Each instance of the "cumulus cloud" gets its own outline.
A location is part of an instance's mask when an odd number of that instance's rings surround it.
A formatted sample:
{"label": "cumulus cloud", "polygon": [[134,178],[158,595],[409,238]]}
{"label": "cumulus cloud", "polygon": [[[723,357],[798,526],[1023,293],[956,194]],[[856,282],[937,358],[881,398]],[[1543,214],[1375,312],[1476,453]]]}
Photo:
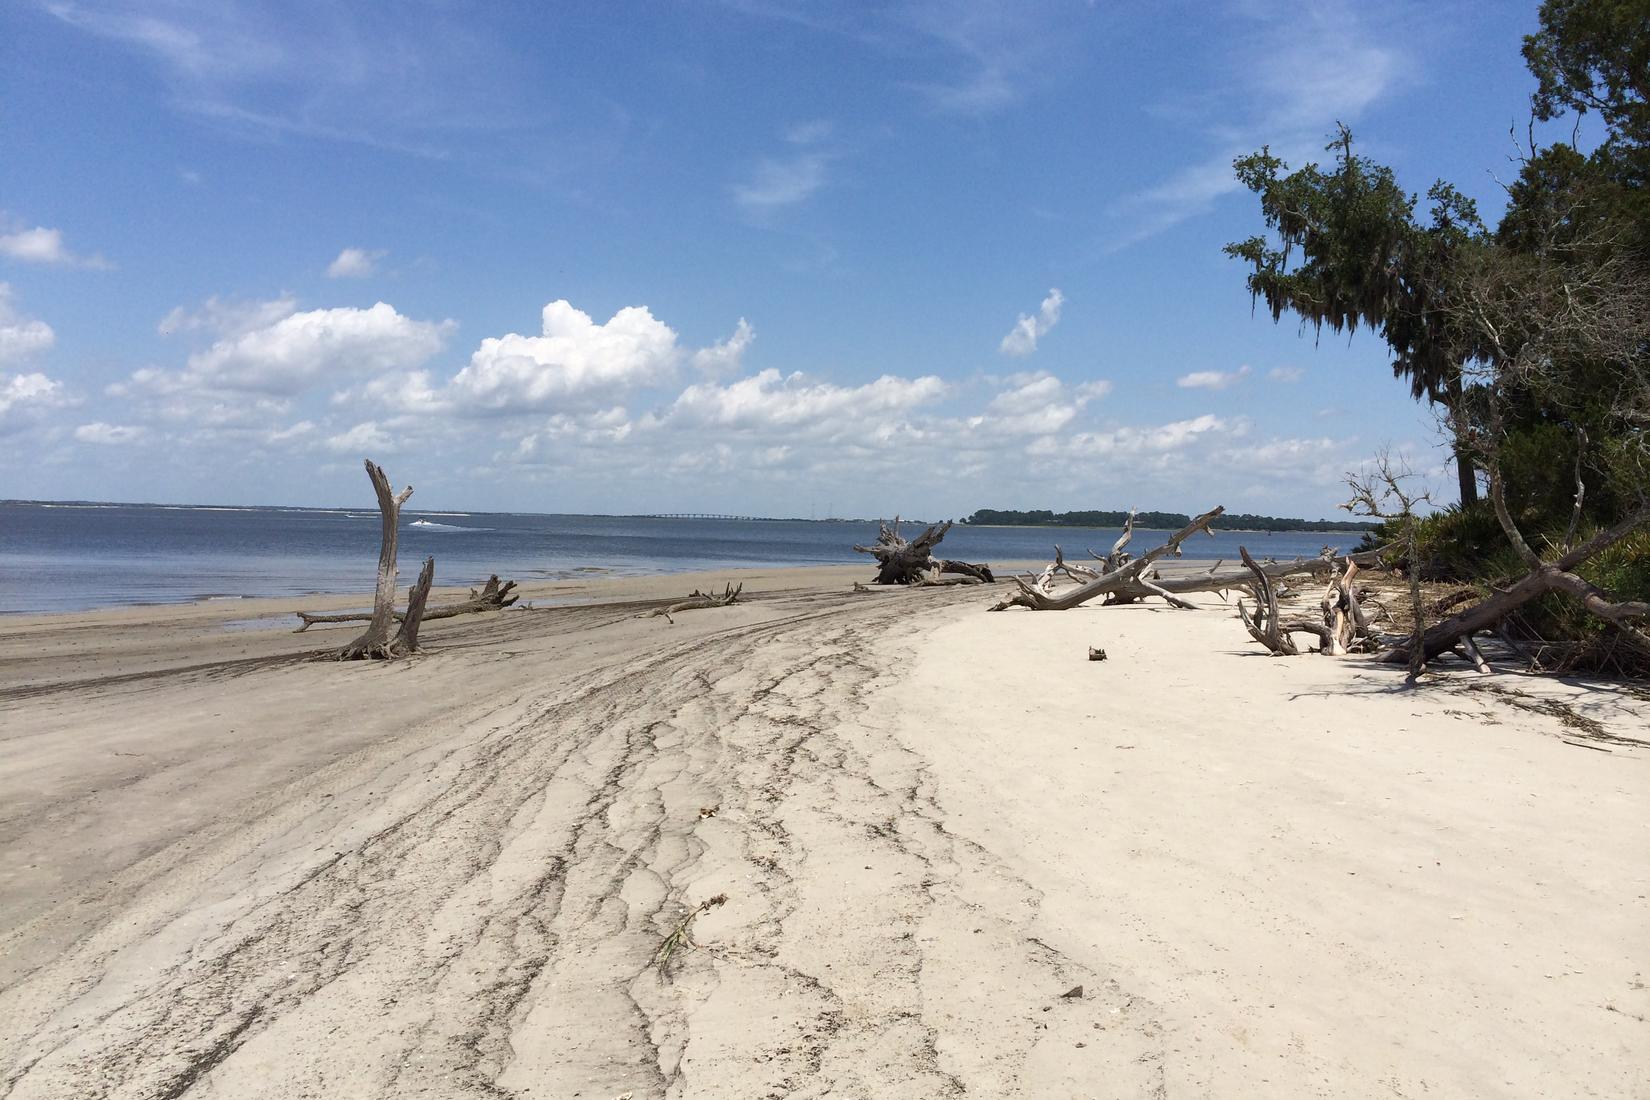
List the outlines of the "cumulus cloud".
{"label": "cumulus cloud", "polygon": [[451,390],[460,403],[474,410],[529,411],[548,408],[554,403],[656,383],[671,376],[682,354],[675,331],[655,318],[646,306],[623,307],[602,325],[563,299],[544,306],[541,336],[508,335],[483,340],[468,364],[452,379]]}
{"label": "cumulus cloud", "polygon": [[1013,357],[1027,357],[1035,351],[1040,338],[1047,334],[1059,321],[1064,298],[1059,288],[1052,288],[1041,303],[1036,316],[1021,314],[1013,328],[1002,340],[999,349],[1002,354]]}
{"label": "cumulus cloud", "polygon": [[37,226],[0,234],[0,255],[20,262],[65,267],[74,267],[99,270],[110,270],[113,265],[101,255],[80,255],[70,250],[64,242],[62,231],[57,229]]}
{"label": "cumulus cloud", "polygon": [[39,372],[8,374],[0,373],[0,432],[10,432],[44,410],[70,404],[62,384]]}
{"label": "cumulus cloud", "polygon": [[418,367],[441,351],[455,323],[419,321],[403,316],[385,302],[363,309],[346,307],[290,313],[270,323],[237,332],[190,356],[182,373],[145,369],[134,373],[130,382],[112,391],[122,395],[206,390],[262,393],[278,397],[292,396],[317,383]]}
{"label": "cumulus cloud", "polygon": [[1198,389],[1225,390],[1235,385],[1252,373],[1249,365],[1242,365],[1238,370],[1229,372],[1210,370],[1189,373],[1178,378],[1175,383],[1179,388]]}
{"label": "cumulus cloud", "polygon": [[375,274],[377,270],[377,263],[388,253],[384,250],[371,251],[353,247],[345,247],[327,267],[326,273],[329,278],[362,278]]}
{"label": "cumulus cloud", "polygon": [[55,341],[55,334],[51,327],[43,321],[25,316],[13,306],[14,296],[9,284],[0,281],[0,366],[20,362],[52,347]]}
{"label": "cumulus cloud", "polygon": [[1291,383],[1301,380],[1305,374],[1305,369],[1297,367],[1275,367],[1268,371],[1267,377],[1273,381]]}
{"label": "cumulus cloud", "polygon": [[130,443],[140,440],[148,433],[143,426],[115,425],[99,421],[78,426],[73,433],[75,439],[82,442],[100,445],[118,445]]}
{"label": "cumulus cloud", "polygon": [[723,375],[735,373],[740,369],[743,355],[755,338],[755,330],[744,318],[740,318],[734,332],[726,340],[694,352],[691,358],[692,364],[697,370],[710,375]]}

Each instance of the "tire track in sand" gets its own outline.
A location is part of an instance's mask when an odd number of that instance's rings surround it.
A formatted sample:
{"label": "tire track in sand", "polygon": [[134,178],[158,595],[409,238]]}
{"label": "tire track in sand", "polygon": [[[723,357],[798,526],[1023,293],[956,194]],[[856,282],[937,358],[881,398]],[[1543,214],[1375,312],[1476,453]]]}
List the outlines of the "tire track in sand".
{"label": "tire track in sand", "polygon": [[[0,1096],[33,1097],[594,1096],[1016,1095],[1021,1077],[1081,1042],[1108,1045],[1103,1063],[1114,1092],[1154,1095],[1163,1080],[1155,1011],[1034,939],[1039,896],[989,852],[947,830],[918,760],[875,706],[875,687],[921,628],[907,599],[788,604],[786,617],[709,632],[595,669],[580,685],[505,701],[384,781],[370,813],[315,830],[288,821],[194,883],[102,928],[0,999],[5,1062]],[[730,900],[692,925],[695,942],[662,974],[655,953],[689,908],[720,892]],[[1089,996],[1061,1002],[1058,992],[1082,982]],[[190,877],[187,859],[166,877]]]}

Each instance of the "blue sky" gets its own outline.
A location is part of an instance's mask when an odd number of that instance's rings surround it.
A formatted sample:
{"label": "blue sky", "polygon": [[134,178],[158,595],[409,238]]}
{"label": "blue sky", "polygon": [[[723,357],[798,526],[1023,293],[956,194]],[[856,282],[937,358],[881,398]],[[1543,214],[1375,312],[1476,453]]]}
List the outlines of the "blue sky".
{"label": "blue sky", "polygon": [[372,455],[427,508],[957,515],[982,507],[1228,509],[1311,516],[1332,514],[1344,473],[1389,443],[1447,492],[1433,422],[1392,378],[1379,342],[1306,336],[1251,313],[1241,269],[1219,249],[1258,230],[1255,200],[1234,187],[1230,159],[1268,142],[1293,162],[1318,155],[1338,119],[1418,192],[1441,175],[1495,211],[1531,85],[1518,52],[1536,3],[1092,2],[502,4],[14,0],[0,15],[0,497],[297,504],[358,502],[367,491],[359,459]]}

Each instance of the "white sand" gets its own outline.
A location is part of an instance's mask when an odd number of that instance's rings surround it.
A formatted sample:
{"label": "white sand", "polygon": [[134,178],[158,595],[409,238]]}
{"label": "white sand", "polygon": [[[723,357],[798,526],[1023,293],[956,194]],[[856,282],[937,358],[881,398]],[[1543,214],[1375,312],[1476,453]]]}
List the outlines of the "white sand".
{"label": "white sand", "polygon": [[[1650,702],[1607,686],[1457,675],[1414,692],[1364,661],[1259,656],[1224,609],[1180,614],[1141,607],[985,615],[980,590],[846,593],[859,569],[749,572],[750,604],[682,615],[674,628],[622,601],[684,593],[703,577],[537,585],[534,598],[580,599],[579,606],[429,624],[428,655],[389,667],[287,660],[348,633],[223,632],[222,622],[293,605],[153,609],[0,622],[0,1096],[23,1097],[776,1096],[1647,1096],[1650,795],[1644,745],[1601,738],[1477,689],[1486,683],[1572,706],[1613,734],[1644,738]],[[721,893],[728,901],[698,917],[667,967],[657,951],[691,908]]]}

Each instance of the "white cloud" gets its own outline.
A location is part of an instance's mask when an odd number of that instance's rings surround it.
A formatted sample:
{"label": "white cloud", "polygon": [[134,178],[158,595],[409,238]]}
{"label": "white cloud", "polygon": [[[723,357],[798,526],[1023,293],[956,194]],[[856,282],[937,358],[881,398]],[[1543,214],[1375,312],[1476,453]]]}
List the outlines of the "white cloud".
{"label": "white cloud", "polygon": [[475,410],[526,411],[549,408],[553,403],[660,382],[671,376],[682,354],[675,331],[654,317],[646,306],[625,307],[602,325],[563,299],[549,303],[542,312],[542,336],[507,335],[483,340],[468,364],[452,379],[451,391],[461,403]]}
{"label": "white cloud", "polygon": [[323,445],[334,453],[364,455],[393,453],[397,448],[396,440],[375,422],[367,421],[355,425],[346,431],[328,438]]}
{"label": "white cloud", "polygon": [[66,248],[61,230],[37,226],[0,235],[0,255],[20,262],[57,266],[96,269],[108,269],[113,266],[100,255],[80,256]]}
{"label": "white cloud", "polygon": [[43,321],[22,315],[13,305],[14,296],[10,285],[0,281],[0,366],[20,362],[52,347],[55,341],[55,334],[51,327]]}
{"label": "white cloud", "polygon": [[186,390],[250,391],[282,396],[297,394],[315,383],[418,367],[441,351],[455,323],[416,321],[400,314],[385,302],[363,309],[345,307],[291,313],[274,322],[227,337],[190,356],[186,369],[179,374],[146,369],[133,374],[130,390],[165,393]]}
{"label": "white cloud", "polygon": [[733,187],[733,194],[736,201],[749,212],[759,214],[802,203],[823,187],[826,182],[830,158],[822,152],[809,152],[782,159],[765,158],[758,163],[750,179]]}
{"label": "white cloud", "polygon": [[1293,383],[1301,380],[1305,375],[1305,369],[1296,367],[1275,367],[1268,371],[1267,377],[1273,381],[1288,383]]}
{"label": "white cloud", "polygon": [[375,274],[377,269],[377,262],[388,253],[384,250],[370,251],[354,247],[345,247],[327,267],[326,274],[329,278],[362,278]]}
{"label": "white cloud", "polygon": [[1059,321],[1064,298],[1059,288],[1052,288],[1041,303],[1036,316],[1021,314],[1014,327],[1001,341],[999,352],[1012,357],[1027,357],[1035,351],[1040,338],[1047,334]]}
{"label": "white cloud", "polygon": [[179,306],[170,311],[157,325],[157,331],[165,337],[185,332],[206,331],[221,337],[235,337],[272,325],[297,311],[296,299],[287,294],[274,299],[259,301],[224,299],[214,296],[194,310]]}
{"label": "white cloud", "polygon": [[0,373],[0,432],[9,432],[43,410],[72,404],[60,383],[39,372],[32,372],[9,375]]}
{"label": "white cloud", "polygon": [[1076,418],[1085,405],[1109,392],[1112,384],[1103,380],[1085,383],[1073,389],[1068,387],[1056,376],[1046,373],[1011,376],[1007,381],[1010,387],[995,395],[980,415],[968,418],[965,422],[969,428],[993,434],[1011,436],[1042,436],[1061,431]]}
{"label": "white cloud", "polygon": [[755,339],[755,330],[744,318],[740,318],[733,333],[726,340],[694,352],[690,360],[695,369],[710,375],[724,375],[736,373],[740,369],[743,355]]}
{"label": "white cloud", "polygon": [[1224,435],[1243,435],[1248,429],[1248,423],[1240,419],[1228,420],[1212,414],[1205,415],[1155,426],[1123,426],[1096,432],[1082,432],[1062,437],[1048,437],[1033,444],[1029,451],[1035,455],[1072,457],[1131,456],[1137,457],[1180,451],[1206,437]]}
{"label": "white cloud", "polygon": [[115,425],[99,421],[75,427],[73,434],[75,439],[81,442],[103,445],[119,445],[138,441],[147,434],[147,429],[141,426]]}
{"label": "white cloud", "polygon": [[750,178],[732,186],[734,200],[751,215],[762,215],[804,202],[826,185],[829,169],[837,154],[821,145],[832,135],[834,127],[828,120],[814,120],[791,127],[781,136],[794,151],[780,157],[765,157],[758,162]]}
{"label": "white cloud", "polygon": [[1176,385],[1181,388],[1223,390],[1230,388],[1246,378],[1251,372],[1249,365],[1242,365],[1238,370],[1229,372],[1211,370],[1194,372],[1181,376],[1176,381]]}
{"label": "white cloud", "polygon": [[668,410],[667,419],[679,423],[744,431],[789,430],[830,434],[854,429],[856,425],[878,414],[904,411],[937,399],[946,392],[945,382],[933,375],[910,379],[887,375],[857,387],[810,381],[799,372],[786,376],[770,369],[726,385],[708,381],[687,387]]}

